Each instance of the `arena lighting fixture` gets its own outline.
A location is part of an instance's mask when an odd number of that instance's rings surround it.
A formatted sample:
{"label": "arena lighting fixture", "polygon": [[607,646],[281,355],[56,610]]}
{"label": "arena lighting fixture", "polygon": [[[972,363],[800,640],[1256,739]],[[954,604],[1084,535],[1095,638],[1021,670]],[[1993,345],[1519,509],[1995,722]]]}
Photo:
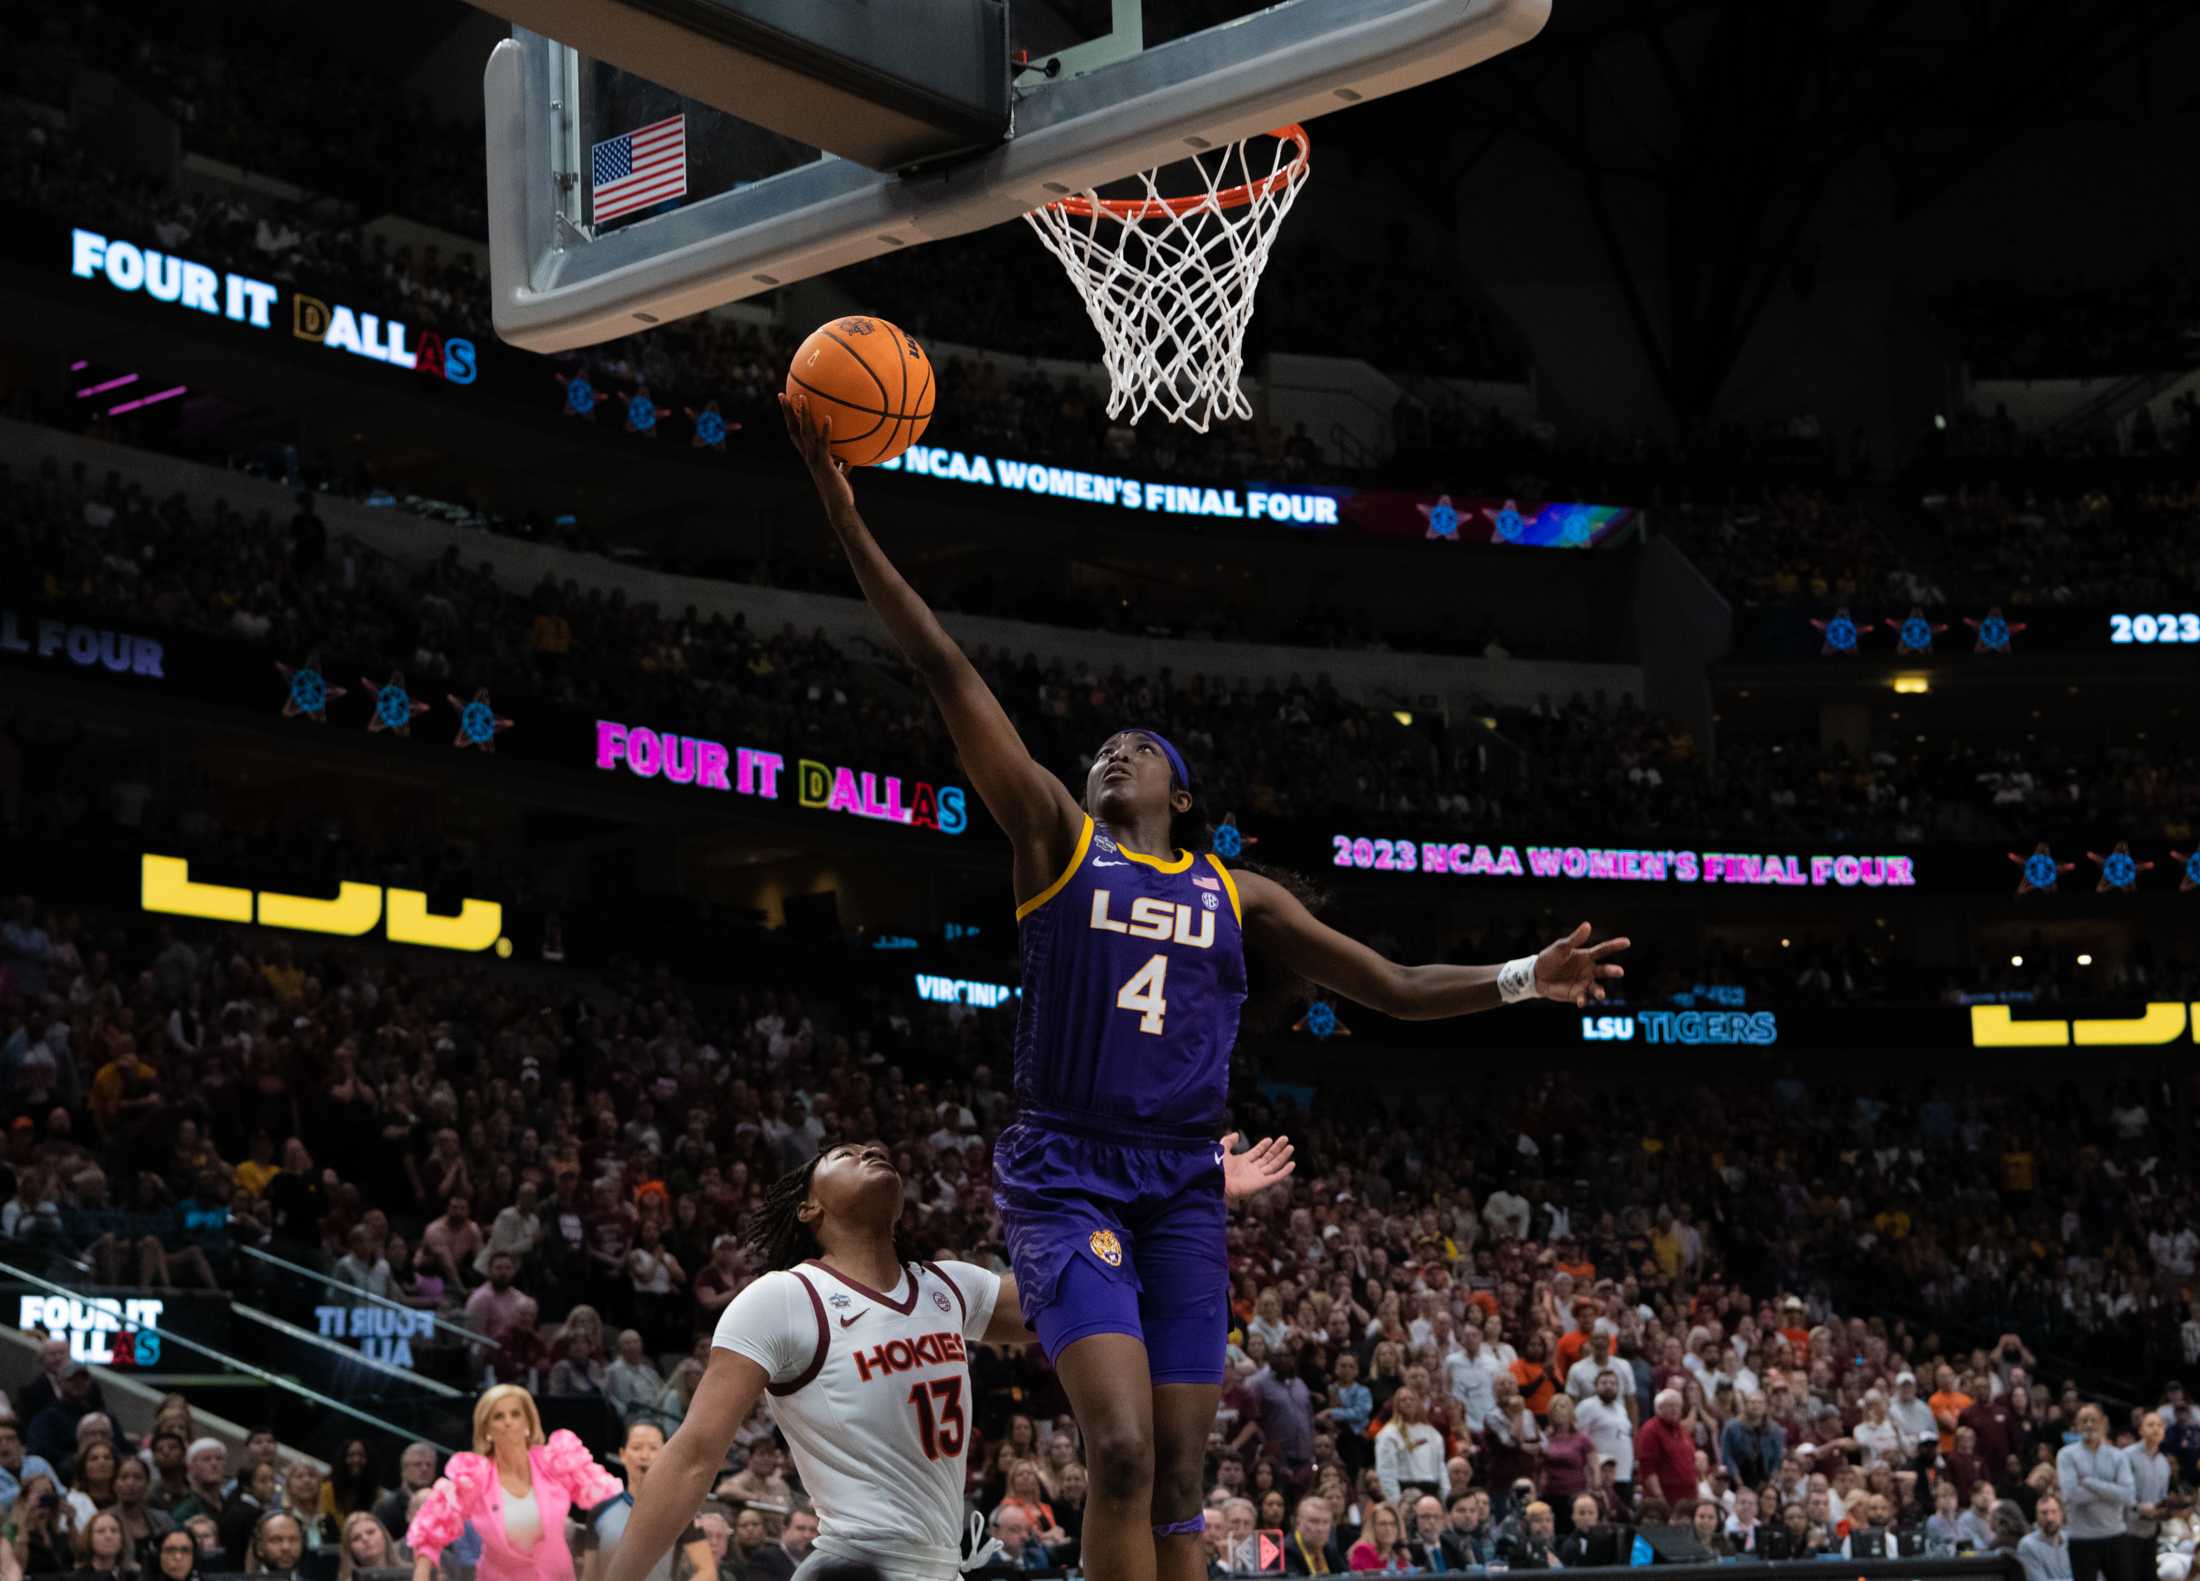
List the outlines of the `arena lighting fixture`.
{"label": "arena lighting fixture", "polygon": [[1923,673],[1910,672],[1896,675],[1891,682],[1894,693],[1906,695],[1921,695],[1929,693],[1930,688],[1929,677]]}
{"label": "arena lighting fixture", "polygon": [[1392,716],[1400,726],[1410,728],[1414,721],[1414,715],[1407,709],[1394,710]]}
{"label": "arena lighting fixture", "polygon": [[2013,954],[2010,958],[2010,966],[2017,968],[2021,968],[2024,964],[2024,957],[2020,954]]}
{"label": "arena lighting fixture", "polygon": [[85,398],[128,385],[137,381],[140,375],[132,372],[77,390],[75,394],[76,398]]}
{"label": "arena lighting fixture", "polygon": [[2093,962],[2093,958],[2090,953],[2080,953],[2076,959],[2078,967],[2089,967]]}
{"label": "arena lighting fixture", "polygon": [[1779,940],[1781,949],[1786,949],[1791,947],[1791,940],[1787,937],[1783,937]]}

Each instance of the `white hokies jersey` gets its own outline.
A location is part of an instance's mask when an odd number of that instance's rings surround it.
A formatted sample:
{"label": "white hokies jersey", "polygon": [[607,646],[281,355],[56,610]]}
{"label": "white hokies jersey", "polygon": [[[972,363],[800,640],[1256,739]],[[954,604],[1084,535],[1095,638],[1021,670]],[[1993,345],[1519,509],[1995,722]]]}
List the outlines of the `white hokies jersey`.
{"label": "white hokies jersey", "polygon": [[891,1574],[950,1581],[958,1573],[964,1534],[965,1464],[974,1409],[965,1342],[981,1337],[993,1314],[1002,1278],[974,1264],[954,1262],[909,1265],[892,1295],[870,1289],[812,1260],[796,1269],[766,1273],[741,1291],[723,1312],[712,1343],[755,1361],[770,1379],[771,1410],[819,1515],[818,1550],[837,1557],[870,1562]]}

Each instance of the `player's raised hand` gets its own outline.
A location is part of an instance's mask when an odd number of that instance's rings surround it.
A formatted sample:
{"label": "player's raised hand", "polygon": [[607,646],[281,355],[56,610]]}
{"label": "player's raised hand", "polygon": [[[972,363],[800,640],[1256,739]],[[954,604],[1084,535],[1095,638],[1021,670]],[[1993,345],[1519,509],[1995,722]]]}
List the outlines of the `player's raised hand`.
{"label": "player's raised hand", "polygon": [[830,415],[812,425],[807,397],[790,398],[782,392],[778,398],[789,437],[810,473],[821,498],[829,511],[853,507],[854,500],[847,467],[831,450]]}
{"label": "player's raised hand", "polygon": [[1631,942],[1624,936],[1589,945],[1590,925],[1583,921],[1574,931],[1550,944],[1536,957],[1534,982],[1538,996],[1580,1007],[1606,999],[1603,981],[1624,977],[1624,968],[1607,958],[1627,949]]}
{"label": "player's raised hand", "polygon": [[1253,1195],[1288,1178],[1295,1170],[1294,1149],[1287,1136],[1262,1139],[1242,1153],[1233,1151],[1241,1136],[1235,1132],[1224,1135],[1218,1144],[1222,1152],[1226,1199],[1233,1200]]}

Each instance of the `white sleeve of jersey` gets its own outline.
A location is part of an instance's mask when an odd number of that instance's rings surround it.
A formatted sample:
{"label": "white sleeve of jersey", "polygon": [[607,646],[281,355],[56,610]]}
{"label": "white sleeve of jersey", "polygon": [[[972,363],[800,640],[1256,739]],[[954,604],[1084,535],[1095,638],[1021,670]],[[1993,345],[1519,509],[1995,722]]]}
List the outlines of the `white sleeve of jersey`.
{"label": "white sleeve of jersey", "polygon": [[982,1339],[996,1308],[1002,1281],[1000,1275],[976,1264],[958,1261],[947,1261],[936,1265],[961,1294],[965,1305],[964,1337],[973,1341]]}
{"label": "white sleeve of jersey", "polygon": [[817,1354],[818,1324],[808,1295],[795,1274],[773,1270],[752,1281],[723,1310],[713,1337],[713,1344],[754,1361],[773,1383],[787,1383],[804,1374]]}

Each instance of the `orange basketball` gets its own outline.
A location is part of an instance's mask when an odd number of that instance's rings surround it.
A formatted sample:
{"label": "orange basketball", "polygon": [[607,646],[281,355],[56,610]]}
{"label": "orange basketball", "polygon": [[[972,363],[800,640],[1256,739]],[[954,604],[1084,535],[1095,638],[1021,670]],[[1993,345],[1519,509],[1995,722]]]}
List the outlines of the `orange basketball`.
{"label": "orange basketball", "polygon": [[815,426],[830,418],[831,448],[838,459],[850,465],[876,465],[898,456],[922,435],[934,410],[935,382],[931,362],[914,338],[883,318],[855,315],[828,322],[809,335],[796,352],[786,382],[787,397],[807,400],[810,420]]}

